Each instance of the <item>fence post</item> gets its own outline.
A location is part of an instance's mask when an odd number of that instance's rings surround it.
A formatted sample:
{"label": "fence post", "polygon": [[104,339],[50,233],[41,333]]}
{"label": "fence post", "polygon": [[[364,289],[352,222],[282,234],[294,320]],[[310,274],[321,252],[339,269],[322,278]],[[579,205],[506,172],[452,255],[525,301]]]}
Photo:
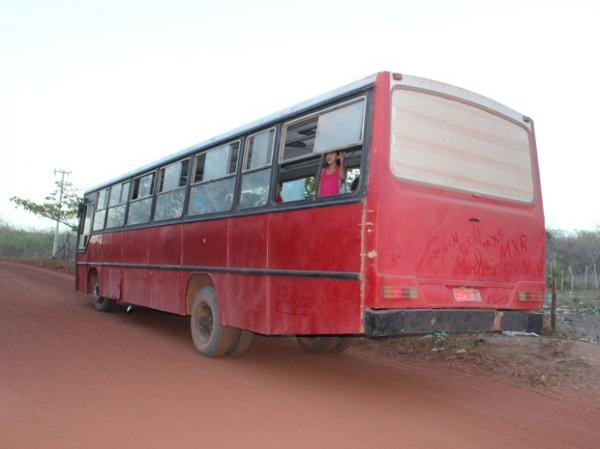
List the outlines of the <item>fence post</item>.
{"label": "fence post", "polygon": [[551,312],[551,329],[553,333],[556,331],[556,310],[557,305],[556,282],[556,278],[557,276],[555,268],[555,261],[553,256],[551,260],[552,284]]}

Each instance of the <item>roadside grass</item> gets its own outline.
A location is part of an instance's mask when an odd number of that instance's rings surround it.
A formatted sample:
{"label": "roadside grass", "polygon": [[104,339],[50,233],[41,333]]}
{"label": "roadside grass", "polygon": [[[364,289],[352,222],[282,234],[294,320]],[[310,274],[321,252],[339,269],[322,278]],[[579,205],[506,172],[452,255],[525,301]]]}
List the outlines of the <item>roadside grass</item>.
{"label": "roadside grass", "polygon": [[585,313],[591,313],[596,315],[600,315],[600,290],[589,290],[561,291],[557,291],[557,303],[558,307],[566,307],[574,311]]}

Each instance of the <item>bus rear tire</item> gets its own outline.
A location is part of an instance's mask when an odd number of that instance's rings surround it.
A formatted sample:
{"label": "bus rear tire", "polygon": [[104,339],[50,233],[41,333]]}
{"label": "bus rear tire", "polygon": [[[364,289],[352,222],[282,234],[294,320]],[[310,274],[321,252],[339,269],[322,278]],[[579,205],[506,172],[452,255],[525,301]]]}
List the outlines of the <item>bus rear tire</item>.
{"label": "bus rear tire", "polygon": [[334,353],[343,351],[349,347],[354,343],[355,339],[351,337],[339,336],[297,336],[297,341],[304,350],[310,353],[323,353],[332,352]]}
{"label": "bus rear tire", "polygon": [[356,338],[348,336],[338,336],[338,341],[330,351],[330,352],[339,353],[344,351],[351,346],[356,342]]}
{"label": "bus rear tire", "polygon": [[330,352],[338,342],[338,337],[330,336],[297,336],[297,340],[300,346],[306,351],[310,353],[316,354],[321,353]]}
{"label": "bus rear tire", "polygon": [[100,285],[98,281],[96,281],[93,287],[92,294],[92,298],[94,307],[97,311],[104,312],[109,312],[112,308],[114,302],[111,299],[100,296],[99,292],[100,290]]}
{"label": "bus rear tire", "polygon": [[208,357],[221,357],[231,350],[239,340],[239,335],[240,330],[232,327],[222,326],[220,317],[220,313],[215,291],[212,287],[203,287],[197,293],[192,306],[190,323],[192,336],[196,350],[201,354]]}
{"label": "bus rear tire", "polygon": [[238,357],[243,355],[247,352],[251,345],[254,337],[254,333],[253,332],[241,330],[238,342],[236,343],[234,347],[229,349],[226,354],[231,356]]}

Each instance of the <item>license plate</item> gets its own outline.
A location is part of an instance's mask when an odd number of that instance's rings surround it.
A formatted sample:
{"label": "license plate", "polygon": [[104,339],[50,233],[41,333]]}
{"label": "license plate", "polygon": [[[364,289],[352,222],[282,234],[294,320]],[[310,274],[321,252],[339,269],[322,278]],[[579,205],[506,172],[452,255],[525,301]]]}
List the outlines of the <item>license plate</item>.
{"label": "license plate", "polygon": [[454,297],[457,302],[481,302],[481,295],[479,290],[474,288],[466,288],[463,287],[459,288],[454,288],[453,291]]}

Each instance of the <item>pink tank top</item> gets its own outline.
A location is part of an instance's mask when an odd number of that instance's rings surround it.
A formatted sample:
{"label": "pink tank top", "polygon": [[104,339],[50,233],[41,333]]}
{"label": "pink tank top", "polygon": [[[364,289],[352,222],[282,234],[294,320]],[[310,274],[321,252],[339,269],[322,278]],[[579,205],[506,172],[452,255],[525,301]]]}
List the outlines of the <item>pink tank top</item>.
{"label": "pink tank top", "polygon": [[336,167],[336,170],[331,174],[326,173],[326,168],[321,171],[319,196],[322,197],[337,195],[340,193],[340,177],[339,173],[340,167]]}

